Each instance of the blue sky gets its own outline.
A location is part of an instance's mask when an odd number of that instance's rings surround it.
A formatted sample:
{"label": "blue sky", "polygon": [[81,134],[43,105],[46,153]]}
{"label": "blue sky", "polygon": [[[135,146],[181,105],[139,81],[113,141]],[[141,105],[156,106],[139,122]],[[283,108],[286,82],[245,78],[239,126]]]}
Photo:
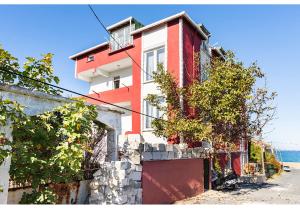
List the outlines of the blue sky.
{"label": "blue sky", "polygon": [[[94,9],[105,25],[109,25],[129,16],[133,16],[141,22],[147,24],[184,10],[198,23],[204,23],[212,34],[211,44],[217,43],[225,48],[235,51],[238,58],[248,64],[253,61],[257,61],[260,66],[267,74],[269,88],[278,92],[278,97],[276,101],[278,108],[277,118],[269,128],[275,130],[265,138],[277,147],[284,149],[300,149],[300,112],[299,108],[300,102],[300,39],[300,6],[267,6],[201,5],[178,5],[174,6],[158,5],[143,5],[139,6],[125,5],[95,5]],[[23,62],[25,56],[38,56],[43,53],[51,52],[55,54],[54,61],[55,72],[61,79],[60,86],[84,93],[88,93],[88,84],[74,78],[74,64],[68,57],[77,52],[103,42],[108,36],[93,16],[86,5],[60,5],[40,6],[36,5],[20,6],[0,5],[0,44]]]}

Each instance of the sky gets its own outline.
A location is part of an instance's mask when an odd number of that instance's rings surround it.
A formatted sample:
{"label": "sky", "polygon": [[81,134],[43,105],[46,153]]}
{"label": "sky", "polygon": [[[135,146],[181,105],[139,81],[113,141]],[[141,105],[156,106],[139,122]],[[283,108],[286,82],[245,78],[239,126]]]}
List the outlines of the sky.
{"label": "sky", "polygon": [[[212,34],[210,44],[221,45],[225,49],[233,50],[239,59],[247,65],[255,61],[266,74],[269,89],[278,93],[276,101],[277,107],[277,114],[276,118],[266,131],[265,139],[279,149],[300,150],[300,108],[300,99],[300,6],[251,5],[93,5],[96,13],[106,26],[110,25],[130,16],[134,17],[145,25],[179,12],[186,11],[195,22],[204,24]],[[60,86],[82,93],[87,93],[89,84],[74,78],[74,62],[67,57],[71,55],[105,41],[109,37],[92,14],[87,5],[0,5],[0,44],[23,63],[26,56],[38,57],[42,54],[50,52],[54,54],[54,62],[55,74],[61,79]]]}

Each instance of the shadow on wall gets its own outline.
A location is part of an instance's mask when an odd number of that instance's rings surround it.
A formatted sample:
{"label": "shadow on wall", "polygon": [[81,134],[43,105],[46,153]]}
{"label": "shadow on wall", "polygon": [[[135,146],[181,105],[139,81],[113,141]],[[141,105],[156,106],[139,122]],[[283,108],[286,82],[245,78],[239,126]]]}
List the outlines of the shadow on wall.
{"label": "shadow on wall", "polygon": [[183,199],[197,195],[204,192],[204,180],[203,163],[203,159],[188,159],[186,160],[179,160],[157,161],[151,161],[143,162],[142,184],[143,190],[143,204],[170,204]]}

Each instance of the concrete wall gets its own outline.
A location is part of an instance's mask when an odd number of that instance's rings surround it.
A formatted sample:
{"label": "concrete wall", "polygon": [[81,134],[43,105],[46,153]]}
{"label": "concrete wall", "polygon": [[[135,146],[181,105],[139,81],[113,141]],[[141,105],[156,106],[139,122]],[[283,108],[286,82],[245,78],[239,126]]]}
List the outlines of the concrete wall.
{"label": "concrete wall", "polygon": [[213,151],[211,148],[200,147],[191,149],[185,144],[176,145],[168,144],[156,144],[144,142],[141,135],[133,134],[125,135],[121,135],[119,139],[123,141],[118,143],[119,161],[105,162],[98,171],[94,174],[94,178],[90,185],[91,193],[89,200],[90,204],[126,204],[155,203],[171,203],[177,200],[185,198],[203,192],[204,188],[204,178],[203,159],[210,159]]}
{"label": "concrete wall", "polygon": [[[85,180],[70,185],[69,189],[66,190],[65,186],[66,185],[62,186],[57,185],[54,189],[58,192],[58,195],[60,195],[59,202],[61,204],[87,204],[88,200],[88,196],[90,192],[89,186],[90,180]],[[30,188],[16,188],[18,189],[13,189],[8,191],[8,197],[7,204],[19,204],[20,201],[24,192],[29,193],[31,193],[32,189]]]}
{"label": "concrete wall", "polygon": [[[9,99],[15,101],[24,106],[24,111],[26,114],[31,116],[40,114],[54,109],[67,103],[73,102],[72,100],[59,96],[55,96],[35,91],[28,90],[20,87],[0,84],[0,96],[3,99]],[[102,106],[97,106],[98,115],[97,120],[107,125],[111,130],[113,134],[109,137],[112,137],[112,140],[108,140],[116,150],[117,148],[117,138],[120,133],[121,135],[121,112],[107,108]],[[0,167],[0,185],[3,187],[4,191],[0,193],[0,204],[7,204],[8,188],[10,160],[8,157]],[[6,127],[1,127],[0,130],[5,133],[6,137],[11,141],[13,141],[11,135],[11,126],[7,125]],[[116,159],[117,153],[115,150],[111,158],[112,160]]]}

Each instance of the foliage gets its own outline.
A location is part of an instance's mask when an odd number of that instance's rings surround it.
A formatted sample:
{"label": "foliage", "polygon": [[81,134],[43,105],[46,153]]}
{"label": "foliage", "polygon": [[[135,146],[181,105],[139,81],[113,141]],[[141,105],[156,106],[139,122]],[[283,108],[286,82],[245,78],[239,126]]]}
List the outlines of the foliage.
{"label": "foliage", "polygon": [[1,45],[0,46],[0,83],[9,84],[13,84],[16,78],[16,75],[6,73],[6,72],[3,71],[8,71],[17,73],[19,72],[19,68],[18,59],[14,57],[7,51],[3,49]]}
{"label": "foliage", "polygon": [[[49,94],[57,95],[61,94],[61,90],[51,87],[53,86],[47,85],[52,83],[59,84],[59,78],[53,74],[53,67],[52,62],[53,54],[49,53],[42,55],[42,59],[38,59],[31,57],[26,57],[26,61],[23,66],[23,70],[24,71],[20,70],[20,66],[17,58],[13,57],[9,52],[5,50],[0,46],[0,83],[12,85],[18,85],[18,86],[32,90],[40,91]],[[34,81],[26,77],[28,77],[38,80],[42,82],[49,83],[45,84],[35,81]],[[20,75],[27,76],[25,77],[19,76]],[[15,72],[17,74],[11,74]]]}
{"label": "foliage", "polygon": [[20,77],[20,79],[17,85],[26,88],[33,90],[41,91],[46,93],[55,95],[59,95],[61,92],[60,90],[52,87],[47,84],[43,84],[46,83],[50,83],[49,84],[53,83],[58,84],[60,80],[59,79],[58,77],[53,75],[53,69],[52,60],[53,54],[49,53],[48,53],[44,55],[43,54],[41,59],[37,59],[32,57],[28,57],[27,56],[26,61],[23,67],[24,70],[20,73],[24,76],[36,79],[45,83],[34,81],[24,77]]}
{"label": "foliage", "polygon": [[201,119],[194,119],[190,118],[184,114],[184,110],[181,105],[181,98],[185,95],[186,91],[184,88],[179,88],[176,83],[172,75],[167,71],[166,72],[160,64],[158,67],[158,71],[153,73],[153,77],[158,86],[162,93],[162,96],[155,95],[151,94],[147,96],[147,100],[154,106],[156,106],[159,110],[163,112],[162,118],[153,119],[152,124],[154,129],[154,133],[158,136],[169,138],[176,138],[180,137],[184,138],[187,143],[192,140],[196,140],[200,141],[210,139],[211,128],[211,124],[205,122]]}
{"label": "foliage", "polygon": [[220,165],[220,161],[218,157],[216,156],[213,160],[213,167],[216,172],[217,172],[219,178],[223,173],[222,172],[222,169]]}
{"label": "foliage", "polygon": [[263,131],[264,127],[272,120],[274,119],[276,112],[276,106],[272,105],[278,93],[274,92],[269,93],[266,87],[262,88],[257,88],[251,98],[248,102],[248,112],[250,117],[249,119],[249,123],[248,132],[250,137],[254,138],[258,138],[262,139]]}
{"label": "foliage", "polygon": [[[67,183],[76,179],[80,179],[83,175],[82,166],[84,159],[84,153],[90,150],[89,145],[91,133],[91,126],[97,115],[97,113],[94,106],[87,106],[81,101],[77,101],[57,108],[53,111],[32,117],[24,124],[20,127],[13,130],[14,141],[12,144],[12,161],[10,171],[11,178],[18,183],[24,184],[26,182],[31,183],[34,190],[37,190],[49,183]],[[40,197],[39,193],[35,196],[23,195],[29,199],[37,199]]]}
{"label": "foliage", "polygon": [[33,190],[33,192],[32,193],[28,193],[24,192],[22,197],[19,203],[22,204],[55,204],[57,197],[55,193],[51,190],[47,188],[44,189],[39,191]]}
{"label": "foliage", "polygon": [[265,154],[265,161],[266,163],[270,163],[274,168],[277,173],[281,170],[281,166],[280,162],[276,159],[276,157],[273,153],[266,151]]}
{"label": "foliage", "polygon": [[[23,107],[19,104],[16,102],[7,99],[3,100],[1,96],[0,99],[0,126],[2,127],[6,125],[8,121],[14,122],[17,126],[26,120],[26,116],[23,111]],[[4,133],[0,133],[0,166],[4,160],[10,153],[10,148],[8,147],[9,143]]]}
{"label": "foliage", "polygon": [[[243,139],[249,139],[255,134],[261,134],[263,127],[275,116],[267,114],[274,111],[276,107],[271,107],[269,103],[274,100],[276,93],[269,94],[266,89],[258,89],[254,91],[256,80],[265,77],[255,62],[246,68],[243,63],[237,60],[233,52],[227,51],[225,61],[217,58],[212,61],[211,65],[207,66],[205,70],[209,76],[208,80],[201,82],[197,80],[185,87],[179,88],[176,81],[168,71],[166,71],[160,66],[157,72],[153,73],[153,77],[162,93],[162,96],[154,95],[148,95],[147,99],[151,104],[164,112],[163,118],[153,120],[152,125],[156,135],[168,138],[173,136],[178,137],[182,137],[184,141],[189,142],[208,140],[212,141],[214,147],[232,150],[236,150],[236,142]],[[161,98],[166,102],[161,104]]]}
{"label": "foliage", "polygon": [[249,159],[251,162],[260,163],[262,162],[262,147],[258,144],[257,144],[254,142],[249,142],[251,143],[250,146],[250,155]]}

